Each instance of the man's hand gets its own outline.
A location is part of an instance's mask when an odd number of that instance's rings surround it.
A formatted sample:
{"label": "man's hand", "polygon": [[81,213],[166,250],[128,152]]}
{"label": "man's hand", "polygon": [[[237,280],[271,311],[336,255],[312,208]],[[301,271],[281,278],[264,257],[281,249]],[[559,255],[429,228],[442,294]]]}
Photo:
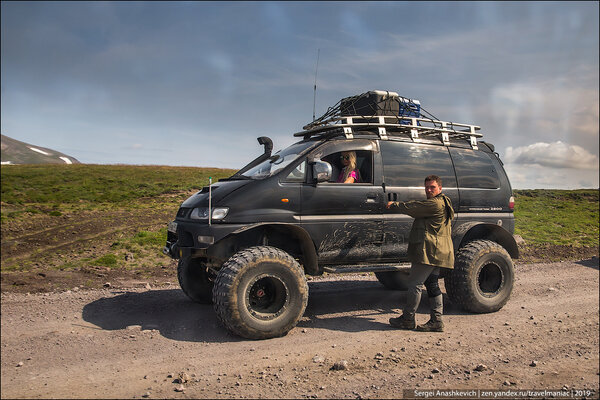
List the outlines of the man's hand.
{"label": "man's hand", "polygon": [[386,204],[386,209],[390,209],[391,207],[395,202],[391,201],[387,201],[389,202]]}

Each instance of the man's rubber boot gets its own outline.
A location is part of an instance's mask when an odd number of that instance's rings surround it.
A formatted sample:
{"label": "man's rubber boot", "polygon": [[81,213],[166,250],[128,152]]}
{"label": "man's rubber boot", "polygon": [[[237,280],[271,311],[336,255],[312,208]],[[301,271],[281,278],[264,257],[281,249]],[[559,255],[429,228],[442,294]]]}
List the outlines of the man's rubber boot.
{"label": "man's rubber boot", "polygon": [[416,328],[417,331],[424,332],[443,332],[444,328],[444,326],[442,320],[440,319],[435,320],[432,318],[426,323],[422,325],[418,325]]}
{"label": "man's rubber boot", "polygon": [[411,330],[415,329],[416,325],[414,314],[411,319],[411,317],[406,317],[404,314],[399,317],[395,318],[390,318],[389,321],[390,325],[395,328],[407,330]]}
{"label": "man's rubber boot", "polygon": [[443,298],[441,294],[435,297],[431,298],[430,297],[431,316],[430,320],[426,323],[422,325],[417,326],[416,329],[417,331],[426,332],[443,332],[444,328],[442,319],[443,309]]}

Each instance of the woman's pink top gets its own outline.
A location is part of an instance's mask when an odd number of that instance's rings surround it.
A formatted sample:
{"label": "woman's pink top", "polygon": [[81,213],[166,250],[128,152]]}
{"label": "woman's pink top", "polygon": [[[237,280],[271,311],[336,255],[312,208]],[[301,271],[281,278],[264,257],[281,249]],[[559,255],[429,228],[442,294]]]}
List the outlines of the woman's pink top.
{"label": "woman's pink top", "polygon": [[[357,170],[352,170],[348,176],[354,178],[354,182],[357,183],[358,181],[358,175]],[[343,183],[344,181],[344,171],[342,170],[339,175],[337,181],[337,183]]]}

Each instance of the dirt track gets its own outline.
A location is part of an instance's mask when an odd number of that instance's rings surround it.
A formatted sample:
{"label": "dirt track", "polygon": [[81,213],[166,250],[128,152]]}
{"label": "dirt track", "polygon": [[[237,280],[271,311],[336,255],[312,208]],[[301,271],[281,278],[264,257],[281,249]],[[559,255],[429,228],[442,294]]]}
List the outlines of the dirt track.
{"label": "dirt track", "polygon": [[[446,332],[430,334],[389,329],[387,321],[405,300],[405,293],[386,290],[370,275],[339,276],[309,281],[310,295],[308,309],[298,326],[285,337],[262,341],[246,341],[231,335],[220,326],[211,307],[194,304],[174,285],[145,289],[142,282],[132,282],[130,288],[31,294],[3,293],[1,323],[1,398],[401,398],[403,389],[566,389],[593,389],[595,394],[586,398],[596,398],[599,385],[599,295],[598,257],[584,261],[543,264],[518,264],[516,286],[510,301],[502,310],[492,314],[467,314],[457,309],[445,298]],[[418,322],[426,322],[428,309],[425,295],[418,316]],[[347,366],[339,370],[330,369],[336,363]],[[184,383],[174,383],[181,376]]]}

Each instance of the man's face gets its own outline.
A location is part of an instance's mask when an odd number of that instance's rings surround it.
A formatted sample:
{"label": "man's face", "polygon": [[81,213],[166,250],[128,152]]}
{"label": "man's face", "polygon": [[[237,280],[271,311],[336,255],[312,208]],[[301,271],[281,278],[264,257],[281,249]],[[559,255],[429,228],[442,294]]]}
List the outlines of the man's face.
{"label": "man's face", "polygon": [[427,198],[430,199],[438,195],[442,191],[442,187],[438,185],[436,181],[426,181],[425,184],[425,189]]}

